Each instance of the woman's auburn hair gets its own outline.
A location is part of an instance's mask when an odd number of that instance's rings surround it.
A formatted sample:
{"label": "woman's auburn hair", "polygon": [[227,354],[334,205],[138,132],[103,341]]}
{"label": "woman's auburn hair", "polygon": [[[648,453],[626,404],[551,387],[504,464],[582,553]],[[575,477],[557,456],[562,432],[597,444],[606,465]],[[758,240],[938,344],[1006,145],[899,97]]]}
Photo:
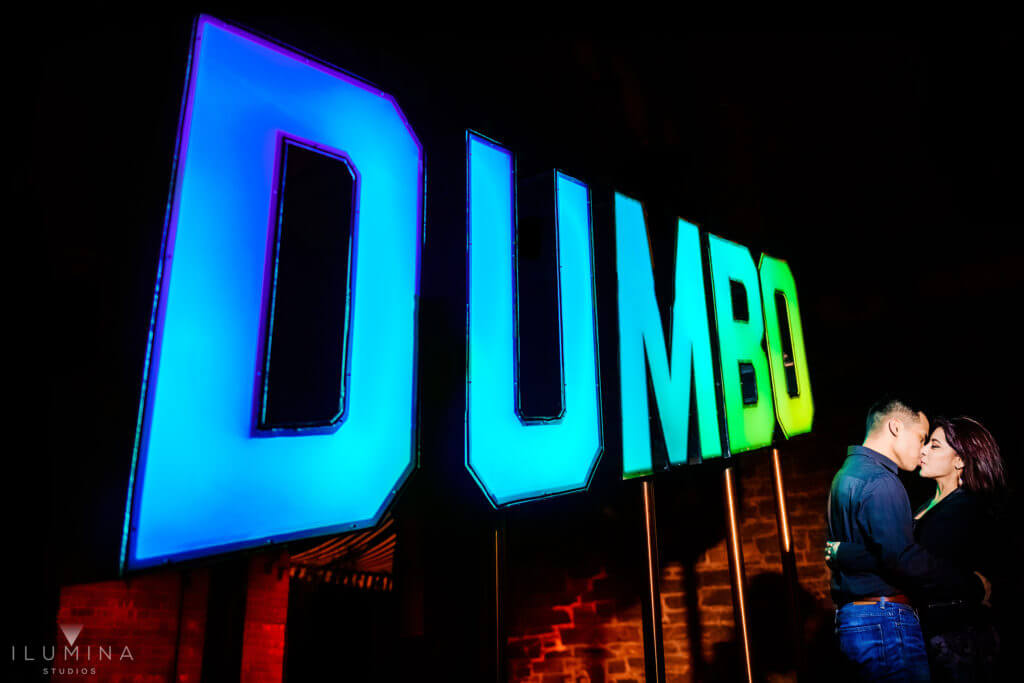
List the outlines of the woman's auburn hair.
{"label": "woman's auburn hair", "polygon": [[991,496],[1001,496],[1007,488],[1007,480],[1004,463],[997,443],[989,431],[975,419],[964,416],[952,418],[938,417],[933,420],[933,429],[942,428],[947,442],[965,463],[961,475],[964,489],[970,492]]}

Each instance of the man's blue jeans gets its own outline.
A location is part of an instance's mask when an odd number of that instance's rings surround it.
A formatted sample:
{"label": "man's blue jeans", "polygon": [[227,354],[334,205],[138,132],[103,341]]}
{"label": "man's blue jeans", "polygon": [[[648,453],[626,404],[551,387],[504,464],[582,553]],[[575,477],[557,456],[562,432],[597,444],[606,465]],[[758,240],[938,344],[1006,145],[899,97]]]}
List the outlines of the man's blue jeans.
{"label": "man's blue jeans", "polygon": [[930,681],[927,652],[917,613],[910,605],[884,601],[879,603],[867,605],[846,604],[836,611],[836,633],[841,651],[859,681]]}

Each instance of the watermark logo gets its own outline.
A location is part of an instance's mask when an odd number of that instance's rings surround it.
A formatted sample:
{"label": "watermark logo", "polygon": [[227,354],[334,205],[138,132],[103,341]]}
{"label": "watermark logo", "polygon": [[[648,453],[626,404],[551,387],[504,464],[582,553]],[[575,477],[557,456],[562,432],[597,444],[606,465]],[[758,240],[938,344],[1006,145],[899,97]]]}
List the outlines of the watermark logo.
{"label": "watermark logo", "polygon": [[67,640],[70,646],[74,646],[76,640],[83,628],[83,624],[59,624],[60,629]]}
{"label": "watermark logo", "polygon": [[59,623],[59,629],[65,640],[64,644],[43,645],[37,648],[25,645],[19,649],[17,645],[11,645],[11,662],[40,662],[42,676],[94,676],[102,672],[104,664],[115,662],[134,661],[135,657],[129,646],[111,643],[75,645],[84,628],[84,624],[69,624]]}

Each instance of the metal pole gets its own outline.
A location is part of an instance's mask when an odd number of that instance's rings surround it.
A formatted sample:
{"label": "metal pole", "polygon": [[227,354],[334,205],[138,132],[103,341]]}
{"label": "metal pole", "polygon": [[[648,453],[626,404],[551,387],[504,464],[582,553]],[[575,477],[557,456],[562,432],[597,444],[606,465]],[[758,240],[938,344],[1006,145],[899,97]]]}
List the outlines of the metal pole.
{"label": "metal pole", "polygon": [[503,516],[495,528],[493,536],[494,578],[494,595],[495,635],[494,651],[495,665],[495,682],[504,683],[507,679],[507,668],[505,659],[506,639],[504,605],[503,594],[505,551],[505,521]]}
{"label": "metal pole", "polygon": [[643,611],[644,623],[644,647],[646,680],[652,683],[665,683],[665,671],[659,578],[660,568],[657,545],[657,528],[653,481],[646,479],[642,483],[642,490],[646,544],[647,584],[648,590]]}
{"label": "metal pole", "polygon": [[795,663],[798,674],[804,670],[804,650],[802,620],[797,599],[798,580],[788,516],[780,457],[777,448],[772,448],[772,460],[777,520],[781,559],[789,600],[791,626],[793,633]]}
{"label": "metal pole", "polygon": [[723,482],[726,501],[729,564],[732,583],[735,622],[740,635],[743,649],[746,679],[750,683],[754,682],[745,596],[745,576],[743,555],[739,532],[739,527],[735,496],[734,467],[730,464],[725,467],[723,473]]}
{"label": "metal pole", "polygon": [[[745,595],[745,573],[735,496],[734,469],[726,415],[720,347],[713,294],[713,286],[709,259],[703,259],[704,286],[715,384],[719,432],[724,463],[723,478],[727,528],[727,542],[735,622],[741,638],[744,658],[744,667],[747,683],[754,683]],[[710,254],[708,233],[701,233],[701,246],[703,254]]]}

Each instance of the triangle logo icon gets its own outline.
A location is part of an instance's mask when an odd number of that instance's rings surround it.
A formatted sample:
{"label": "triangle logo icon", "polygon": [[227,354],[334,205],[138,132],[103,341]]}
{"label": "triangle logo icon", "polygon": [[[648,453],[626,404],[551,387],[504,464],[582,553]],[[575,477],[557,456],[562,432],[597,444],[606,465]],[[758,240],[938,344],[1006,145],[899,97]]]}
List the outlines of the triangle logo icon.
{"label": "triangle logo icon", "polygon": [[73,646],[76,640],[83,628],[83,624],[59,624],[60,628],[69,644]]}

